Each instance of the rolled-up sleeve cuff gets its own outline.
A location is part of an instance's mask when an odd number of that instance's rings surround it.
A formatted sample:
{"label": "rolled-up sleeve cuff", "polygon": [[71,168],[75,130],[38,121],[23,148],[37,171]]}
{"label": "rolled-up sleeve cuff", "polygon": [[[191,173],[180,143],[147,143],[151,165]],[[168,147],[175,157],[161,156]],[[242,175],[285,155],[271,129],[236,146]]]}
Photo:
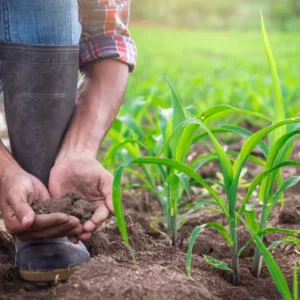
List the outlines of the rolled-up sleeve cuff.
{"label": "rolled-up sleeve cuff", "polygon": [[136,46],[134,42],[131,38],[125,36],[121,36],[103,35],[104,36],[87,41],[82,41],[80,44],[80,67],[90,62],[100,59],[109,58],[113,58],[118,60],[123,63],[126,63],[129,67],[129,71],[131,72],[135,69],[136,63],[137,51]]}

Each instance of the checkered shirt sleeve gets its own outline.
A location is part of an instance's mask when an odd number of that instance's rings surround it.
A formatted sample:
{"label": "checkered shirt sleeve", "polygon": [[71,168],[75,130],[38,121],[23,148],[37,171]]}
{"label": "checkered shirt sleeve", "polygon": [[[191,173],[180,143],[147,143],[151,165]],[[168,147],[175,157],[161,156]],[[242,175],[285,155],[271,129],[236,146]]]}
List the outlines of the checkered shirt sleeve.
{"label": "checkered shirt sleeve", "polygon": [[124,63],[128,64],[130,72],[135,68],[136,60],[136,47],[134,42],[130,37],[128,27],[130,7],[130,0],[78,0],[79,6],[79,17],[82,28],[82,31],[80,43],[80,65],[83,66],[85,64],[98,59],[107,58],[114,58]]}

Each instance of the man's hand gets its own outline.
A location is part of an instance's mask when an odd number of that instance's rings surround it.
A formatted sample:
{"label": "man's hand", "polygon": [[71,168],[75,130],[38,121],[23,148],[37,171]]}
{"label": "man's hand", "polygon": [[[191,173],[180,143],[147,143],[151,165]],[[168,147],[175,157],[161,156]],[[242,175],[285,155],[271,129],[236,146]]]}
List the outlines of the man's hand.
{"label": "man's hand", "polygon": [[[58,199],[69,192],[73,192],[82,198],[93,202],[95,210],[94,214],[91,219],[84,224],[84,233],[79,236],[83,241],[89,239],[91,234],[101,222],[105,220],[113,213],[112,198],[112,188],[113,176],[106,170],[102,166],[95,158],[74,155],[73,157],[62,160],[58,160],[52,169],[50,174],[49,185],[49,190],[52,197]],[[77,237],[69,237],[72,241],[76,242]]]}
{"label": "man's hand", "polygon": [[9,233],[16,236],[23,241],[41,238],[58,237],[62,237],[68,235],[80,234],[82,231],[82,227],[79,223],[78,219],[73,217],[69,217],[64,214],[59,213],[48,215],[36,215],[29,204],[35,199],[45,200],[50,198],[49,194],[46,188],[38,179],[22,170],[19,166],[12,165],[4,171],[6,172],[1,172],[0,185],[0,206],[6,227]]}
{"label": "man's hand", "polygon": [[[105,170],[95,158],[100,144],[105,136],[117,114],[122,102],[126,88],[128,76],[128,66],[114,59],[102,59],[89,64],[83,69],[77,92],[76,107],[70,124],[63,141],[54,166],[51,171],[49,182],[49,190],[52,197],[59,198],[70,191],[85,199],[93,201],[95,208],[95,212],[91,220],[84,223],[84,233],[79,236],[80,239],[89,239],[92,231],[113,212],[112,201],[112,184],[113,178],[111,174]],[[78,242],[78,235],[77,237],[68,237],[74,242]]]}

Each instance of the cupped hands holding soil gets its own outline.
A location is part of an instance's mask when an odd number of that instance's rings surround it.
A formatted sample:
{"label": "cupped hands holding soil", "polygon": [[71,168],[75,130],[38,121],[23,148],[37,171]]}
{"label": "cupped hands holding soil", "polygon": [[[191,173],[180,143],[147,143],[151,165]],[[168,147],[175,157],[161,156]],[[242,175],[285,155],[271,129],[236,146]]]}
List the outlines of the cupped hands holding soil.
{"label": "cupped hands holding soil", "polygon": [[32,204],[32,208],[36,214],[40,215],[43,214],[59,213],[63,213],[69,216],[73,216],[79,219],[80,223],[82,224],[91,219],[95,209],[92,202],[87,200],[82,199],[73,193],[69,193],[65,195],[65,196],[58,200],[56,199],[49,199],[43,202],[39,200],[34,200]]}

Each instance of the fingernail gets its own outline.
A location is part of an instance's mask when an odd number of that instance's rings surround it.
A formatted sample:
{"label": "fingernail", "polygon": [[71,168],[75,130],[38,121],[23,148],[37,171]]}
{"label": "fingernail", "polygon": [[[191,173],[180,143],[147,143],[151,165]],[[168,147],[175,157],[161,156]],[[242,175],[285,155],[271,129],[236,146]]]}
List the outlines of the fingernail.
{"label": "fingernail", "polygon": [[30,222],[31,224],[31,218],[28,216],[24,216],[22,220],[22,224],[23,226],[27,226]]}

